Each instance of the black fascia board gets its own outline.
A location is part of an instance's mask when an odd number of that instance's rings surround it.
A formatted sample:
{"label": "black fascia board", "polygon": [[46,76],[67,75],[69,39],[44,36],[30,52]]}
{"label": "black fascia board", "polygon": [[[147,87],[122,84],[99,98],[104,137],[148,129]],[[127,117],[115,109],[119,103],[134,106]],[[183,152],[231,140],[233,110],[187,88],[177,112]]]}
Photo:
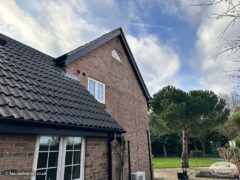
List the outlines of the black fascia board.
{"label": "black fascia board", "polygon": [[1,118],[0,121],[0,133],[11,133],[16,134],[20,133],[29,134],[37,134],[66,135],[79,135],[83,136],[102,137],[107,137],[109,133],[113,133],[119,136],[120,135],[126,132],[127,131],[124,131],[109,129],[90,127],[83,127],[74,125],[64,124],[59,124],[47,122],[38,122],[27,120],[18,120],[11,118]]}
{"label": "black fascia board", "polygon": [[63,55],[59,57],[54,59],[55,64],[61,67],[64,66],[65,66],[65,61],[68,55],[67,54],[63,54]]}
{"label": "black fascia board", "polygon": [[62,64],[67,65],[75,61],[79,58],[83,56],[100,46],[117,36],[121,34],[120,28],[117,28],[117,29],[113,31],[107,35],[101,37],[96,39],[91,42],[90,42],[86,44],[82,46],[84,47],[77,48],[77,49],[70,52],[62,55],[54,60],[56,64],[61,66],[64,65]]}
{"label": "black fascia board", "polygon": [[121,33],[120,34],[121,40],[124,45],[125,46],[123,46],[129,59],[130,59],[130,63],[133,68],[133,69],[135,73],[136,75],[137,73],[137,79],[139,82],[140,86],[144,89],[144,93],[147,99],[148,103],[150,102],[151,98],[151,97],[148,91],[145,83],[143,79],[139,69],[134,58],[127,41],[123,32]]}
{"label": "black fascia board", "polygon": [[68,54],[67,58],[65,62],[65,65],[67,65],[73,62],[78,59],[78,58],[83,56],[95,49],[99,47],[115,37],[119,35],[120,35],[121,32],[120,29],[118,29],[114,31],[113,32],[106,36],[104,36],[93,42],[90,42],[88,46],[87,44],[84,48],[83,46],[80,51],[76,50],[77,51],[69,54]]}
{"label": "black fascia board", "polygon": [[64,66],[69,64],[77,60],[93,50],[104,44],[110,40],[118,36],[119,36],[127,55],[130,61],[129,61],[140,85],[143,90],[144,96],[145,96],[148,103],[150,102],[151,98],[151,97],[148,91],[145,83],[140,72],[135,60],[132,54],[129,46],[123,32],[122,28],[116,28],[118,29],[114,30],[111,32],[87,44],[80,48],[63,55],[55,59],[55,63],[60,66]]}

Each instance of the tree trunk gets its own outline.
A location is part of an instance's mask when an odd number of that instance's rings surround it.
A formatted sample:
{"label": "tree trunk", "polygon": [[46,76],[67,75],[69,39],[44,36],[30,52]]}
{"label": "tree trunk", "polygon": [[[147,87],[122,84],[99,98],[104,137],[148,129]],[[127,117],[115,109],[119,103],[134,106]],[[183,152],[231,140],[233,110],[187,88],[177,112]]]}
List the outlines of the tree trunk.
{"label": "tree trunk", "polygon": [[205,142],[201,142],[202,149],[203,153],[203,157],[207,156],[206,155],[206,151]]}
{"label": "tree trunk", "polygon": [[198,150],[197,143],[196,139],[195,141],[194,139],[194,144],[195,150]]}
{"label": "tree trunk", "polygon": [[184,128],[182,131],[182,156],[181,154],[182,166],[183,172],[186,172],[187,170],[188,167],[189,169],[188,156],[188,140],[187,136],[186,131]]}
{"label": "tree trunk", "polygon": [[163,145],[164,157],[167,157],[167,152],[165,143],[163,143]]}

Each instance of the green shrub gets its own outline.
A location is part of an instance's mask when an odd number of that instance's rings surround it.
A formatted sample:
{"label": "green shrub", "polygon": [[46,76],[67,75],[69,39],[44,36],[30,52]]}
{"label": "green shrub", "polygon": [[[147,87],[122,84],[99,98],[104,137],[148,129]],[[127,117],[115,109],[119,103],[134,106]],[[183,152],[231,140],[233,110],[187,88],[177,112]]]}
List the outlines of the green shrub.
{"label": "green shrub", "polygon": [[201,150],[193,150],[190,152],[190,156],[193,157],[198,157],[198,158],[203,156],[203,154]]}

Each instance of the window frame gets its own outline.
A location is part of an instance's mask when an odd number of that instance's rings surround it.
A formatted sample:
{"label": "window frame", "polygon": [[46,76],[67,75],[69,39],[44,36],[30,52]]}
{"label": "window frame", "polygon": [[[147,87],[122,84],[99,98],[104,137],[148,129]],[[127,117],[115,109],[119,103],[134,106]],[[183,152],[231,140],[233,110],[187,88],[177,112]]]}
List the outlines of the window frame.
{"label": "window frame", "polygon": [[[113,49],[111,53],[112,58],[119,63],[123,63],[122,56],[120,52],[118,50],[114,49]],[[114,54],[112,53],[116,53],[119,57],[119,59],[118,59],[112,55]]]}
{"label": "window frame", "polygon": [[[80,167],[80,178],[73,180],[84,180],[85,161],[85,153],[86,145],[85,143],[86,139],[85,137],[77,136],[58,136],[60,139],[59,143],[58,160],[57,168],[56,179],[63,180],[64,180],[65,166],[66,147],[66,141],[67,137],[80,137],[81,139],[81,148]],[[34,154],[33,163],[32,169],[34,173],[37,171],[37,166],[39,154],[40,136],[37,136],[36,139],[35,150]],[[34,174],[31,176],[31,180],[35,180],[36,179],[36,175]],[[44,136],[48,136],[48,135],[41,135]],[[54,135],[50,135],[49,136],[53,136]]]}
{"label": "window frame", "polygon": [[[88,77],[88,87],[87,85],[89,93],[90,91],[90,85],[89,81],[92,80],[90,81],[94,81],[95,85],[94,91],[95,91],[94,95],[93,95],[97,101],[103,104],[105,104],[105,84],[99,81],[92,78]],[[103,87],[103,100],[99,99],[98,98],[98,84],[102,85]]]}

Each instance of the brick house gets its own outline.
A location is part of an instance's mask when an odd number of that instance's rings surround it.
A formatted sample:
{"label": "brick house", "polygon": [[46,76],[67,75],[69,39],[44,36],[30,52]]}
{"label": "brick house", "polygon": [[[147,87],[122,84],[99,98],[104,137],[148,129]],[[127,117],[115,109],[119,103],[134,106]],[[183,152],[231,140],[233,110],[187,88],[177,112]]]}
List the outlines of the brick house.
{"label": "brick house", "polygon": [[[59,57],[54,58],[14,40],[0,33],[0,180],[11,180],[20,179],[42,180],[103,179],[119,179],[119,163],[121,159],[118,155],[119,147],[124,147],[124,164],[122,172],[123,179],[130,179],[130,174],[139,171],[144,172],[147,179],[152,179],[151,157],[149,141],[148,110],[148,104],[150,97],[148,92],[121,28],[118,28],[89,43]],[[28,174],[35,171],[37,174]]]}

